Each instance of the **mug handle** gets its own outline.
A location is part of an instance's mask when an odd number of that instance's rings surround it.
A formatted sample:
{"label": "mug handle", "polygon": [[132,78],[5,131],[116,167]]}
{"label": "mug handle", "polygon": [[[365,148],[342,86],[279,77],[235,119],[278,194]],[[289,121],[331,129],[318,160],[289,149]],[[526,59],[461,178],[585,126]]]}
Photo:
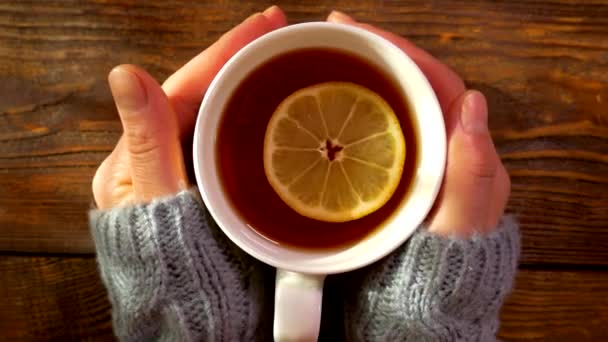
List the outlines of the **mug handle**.
{"label": "mug handle", "polygon": [[273,333],[275,342],[310,342],[317,341],[319,335],[320,327],[323,285],[326,275],[318,275],[306,274],[277,269],[276,276],[274,322]]}

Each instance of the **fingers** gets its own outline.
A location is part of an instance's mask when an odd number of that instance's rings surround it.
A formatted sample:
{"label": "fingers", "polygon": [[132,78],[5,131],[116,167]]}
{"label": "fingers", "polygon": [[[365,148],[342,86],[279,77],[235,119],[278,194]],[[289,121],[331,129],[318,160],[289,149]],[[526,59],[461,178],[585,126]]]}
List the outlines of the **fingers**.
{"label": "fingers", "polygon": [[149,75],[144,71],[132,65],[124,65],[114,68],[107,78],[123,125],[125,149],[128,156],[131,179],[136,201],[141,202],[148,201],[158,197],[173,194],[187,186],[187,180],[179,137],[179,133],[175,114],[159,84]]}
{"label": "fingers", "polygon": [[467,92],[463,81],[453,70],[407,40],[399,36],[364,23],[359,23],[343,13],[335,11],[328,16],[328,21],[354,26],[365,29],[390,41],[410,56],[423,72],[434,89],[444,113],[449,138],[447,167],[443,185],[435,210],[429,222],[429,230],[444,235],[455,235],[468,236],[477,231],[486,231],[496,226],[504,211],[510,190],[509,178],[496,153],[487,124],[488,109],[485,99],[481,93],[474,91]]}
{"label": "fingers", "polygon": [[215,43],[195,57],[171,76],[164,82],[163,87],[179,117],[180,131],[185,133],[190,131],[194,125],[197,112],[205,92],[215,76],[226,62],[235,54],[246,45],[257,38],[269,32],[286,25],[287,23],[285,15],[279,7],[274,6],[261,13],[256,13],[225,34]]}
{"label": "fingers", "polygon": [[429,225],[429,230],[443,235],[450,235],[454,234],[466,237],[472,234],[476,231],[483,232],[495,227],[503,213],[509,193],[508,177],[501,164],[493,144],[487,125],[488,115],[487,105],[484,96],[478,91],[468,91],[454,102],[451,110],[454,116],[460,119],[458,124],[450,138],[448,148],[448,157],[446,173],[437,211],[432,215]]}
{"label": "fingers", "polygon": [[463,81],[455,72],[422,49],[416,46],[406,39],[393,33],[382,30],[371,25],[357,22],[353,19],[345,14],[334,10],[328,17],[326,21],[359,27],[376,34],[388,40],[404,51],[415,62],[425,75],[434,89],[444,113],[447,113],[451,105],[466,89]]}
{"label": "fingers", "polygon": [[[262,35],[287,24],[285,16],[278,7],[274,6],[261,13],[254,14],[180,69],[165,82],[163,91],[156,81],[145,72],[133,66],[121,66],[114,69],[109,76],[110,85],[123,124],[124,134],[112,155],[101,165],[94,179],[93,189],[98,207],[117,205],[113,199],[126,197],[106,190],[132,188],[135,194],[135,201],[147,201],[160,196],[172,194],[180,190],[188,184],[180,141],[180,137],[189,133],[192,129],[198,109],[204,93],[214,77],[228,59],[248,43]],[[117,169],[130,171],[122,177],[120,186],[104,186],[105,180],[118,178],[113,175]],[[116,161],[115,155],[119,155],[122,161],[122,168],[115,167]]]}

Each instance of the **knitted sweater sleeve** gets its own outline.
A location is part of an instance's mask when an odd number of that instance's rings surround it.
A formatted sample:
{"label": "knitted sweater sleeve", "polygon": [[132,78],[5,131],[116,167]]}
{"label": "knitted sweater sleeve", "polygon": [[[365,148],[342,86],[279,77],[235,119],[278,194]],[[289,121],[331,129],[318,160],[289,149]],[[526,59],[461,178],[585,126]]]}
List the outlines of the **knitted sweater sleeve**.
{"label": "knitted sweater sleeve", "polygon": [[470,239],[442,238],[420,229],[406,244],[381,262],[347,276],[346,286],[353,289],[345,302],[345,332],[349,341],[495,341],[499,323],[499,311],[503,301],[512,288],[520,250],[520,238],[517,224],[513,218],[505,216],[494,233],[483,236],[477,235]]}
{"label": "knitted sweater sleeve", "polygon": [[112,305],[112,312],[115,334],[122,341],[255,341],[267,327],[263,327],[264,293],[263,273],[267,271],[262,264],[245,255],[222,234],[205,209],[197,191],[192,190],[146,204],[101,211],[95,210],[90,213],[90,223],[97,251],[98,266]]}

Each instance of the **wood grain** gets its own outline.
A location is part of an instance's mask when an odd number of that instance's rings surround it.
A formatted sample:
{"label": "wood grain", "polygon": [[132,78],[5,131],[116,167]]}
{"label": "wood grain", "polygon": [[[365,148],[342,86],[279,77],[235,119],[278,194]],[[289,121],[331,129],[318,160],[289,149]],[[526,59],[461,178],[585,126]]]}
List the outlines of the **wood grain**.
{"label": "wood grain", "polygon": [[[507,341],[608,341],[608,274],[604,266],[608,264],[608,4],[606,0],[452,1],[374,1],[337,0],[323,1],[277,1],[285,9],[292,23],[324,19],[331,9],[340,9],[359,19],[406,36],[454,68],[470,87],[484,91],[491,109],[490,124],[497,148],[512,177],[513,188],[509,211],[518,215],[522,224],[524,269],[518,274],[516,290],[503,307],[500,338]],[[192,1],[178,0],[141,1],[125,0],[16,0],[0,2],[0,251],[86,253],[93,252],[85,215],[91,201],[90,182],[96,168],[112,148],[122,131],[105,80],[110,67],[122,63],[140,64],[161,81],[245,17],[270,5],[270,1],[254,0]],[[112,340],[109,305],[92,256],[0,255],[0,340],[17,341]]]}
{"label": "wood grain", "polygon": [[0,286],[0,340],[5,341],[111,341],[113,337],[110,314],[106,291],[99,279],[95,260],[91,258],[18,256],[0,255],[0,273],[3,277]]}
{"label": "wood grain", "polygon": [[516,289],[505,304],[502,311],[499,338],[505,341],[604,341],[608,340],[608,331],[605,327],[608,323],[608,273],[596,271],[562,271],[528,270],[524,269],[520,271],[517,277]]}
{"label": "wood grain", "polygon": [[[428,1],[348,1],[311,2],[280,1],[292,22],[321,20],[334,8],[342,9],[358,18],[406,36],[450,65],[462,75],[470,87],[480,89],[487,95],[491,111],[490,124],[499,150],[513,178],[513,192],[509,210],[520,216],[524,235],[523,263],[606,264],[608,260],[608,140],[608,5],[605,1],[482,1],[456,2],[444,0]],[[111,150],[121,131],[105,79],[111,67],[120,63],[139,63],[161,80],[250,13],[264,9],[271,2],[231,0],[216,2],[165,1],[141,2],[123,0],[75,1],[4,1],[0,8],[0,250],[56,252],[92,252],[85,212],[90,200],[90,180],[96,167]]]}
{"label": "wood grain", "polygon": [[[113,339],[109,313],[110,307],[105,291],[98,277],[95,260],[89,257],[17,256],[0,255],[0,270],[3,280],[0,284],[0,295],[3,299],[0,303],[0,341],[63,341],[67,340],[90,341],[108,341]],[[601,341],[608,339],[608,333],[605,327],[608,323],[608,273],[599,271],[588,271],[582,272],[530,270],[523,269],[517,277],[517,287],[502,310],[500,338],[506,341]]]}

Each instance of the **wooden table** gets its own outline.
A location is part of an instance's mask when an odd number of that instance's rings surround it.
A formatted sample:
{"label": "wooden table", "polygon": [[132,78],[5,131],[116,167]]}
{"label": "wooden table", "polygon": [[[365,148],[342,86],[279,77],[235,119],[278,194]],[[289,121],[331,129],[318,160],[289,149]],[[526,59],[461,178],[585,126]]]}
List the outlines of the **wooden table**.
{"label": "wooden table", "polygon": [[[514,187],[508,210],[520,216],[523,233],[523,255],[516,289],[504,307],[500,337],[506,340],[561,341],[608,341],[608,1],[593,0],[497,1],[378,1],[334,0],[319,4],[313,1],[279,1],[293,23],[323,19],[333,7],[344,10],[359,19],[402,34],[449,64],[464,77],[468,86],[485,92],[491,109],[490,123],[497,147],[511,175]],[[111,150],[121,131],[105,78],[112,65],[137,62],[161,80],[249,14],[271,5],[268,1],[230,0],[205,2],[112,0],[34,1],[7,0],[0,3],[0,341],[108,340],[112,338],[108,300],[98,277],[86,215],[91,198],[90,183],[96,167]]]}

